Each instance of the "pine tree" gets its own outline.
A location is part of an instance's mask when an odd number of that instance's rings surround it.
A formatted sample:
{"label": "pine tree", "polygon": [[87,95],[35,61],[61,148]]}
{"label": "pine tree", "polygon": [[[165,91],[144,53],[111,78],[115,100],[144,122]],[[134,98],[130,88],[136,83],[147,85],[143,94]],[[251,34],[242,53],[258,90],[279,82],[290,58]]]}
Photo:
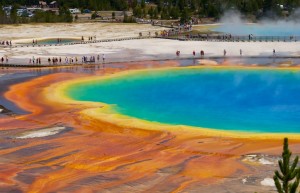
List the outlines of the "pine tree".
{"label": "pine tree", "polygon": [[188,9],[186,8],[182,11],[180,19],[180,23],[183,24],[189,21],[190,18]]}
{"label": "pine tree", "polygon": [[145,0],[141,0],[141,7],[144,9],[146,5],[145,4]]}
{"label": "pine tree", "polygon": [[3,11],[2,5],[0,2],[0,24],[4,24],[8,22],[7,19],[6,13]]}
{"label": "pine tree", "polygon": [[153,19],[158,19],[158,9],[156,7],[153,12]]}
{"label": "pine tree", "polygon": [[280,169],[280,173],[279,171],[275,171],[275,174],[273,178],[278,192],[281,193],[296,193],[297,188],[298,188],[300,177],[300,171],[297,167],[298,161],[298,157],[297,155],[292,164],[290,164],[290,160],[291,158],[292,152],[290,152],[288,145],[288,138],[285,138],[284,141],[283,151],[282,156],[282,160],[278,161]]}
{"label": "pine tree", "polygon": [[17,7],[17,4],[14,4],[12,7],[10,14],[11,23],[15,24],[18,23]]}

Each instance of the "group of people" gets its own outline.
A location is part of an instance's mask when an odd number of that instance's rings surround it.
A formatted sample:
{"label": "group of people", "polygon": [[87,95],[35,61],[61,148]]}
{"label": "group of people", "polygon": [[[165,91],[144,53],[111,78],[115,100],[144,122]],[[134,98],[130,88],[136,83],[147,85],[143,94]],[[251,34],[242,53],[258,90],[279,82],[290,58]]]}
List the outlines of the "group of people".
{"label": "group of people", "polygon": [[[203,57],[204,57],[204,51],[202,49],[200,52],[200,56]],[[196,56],[196,53],[194,49],[193,54],[193,56]]]}
{"label": "group of people", "polygon": [[82,59],[82,63],[95,63],[96,62],[95,57],[96,56],[89,56],[91,57],[85,56],[83,56]]}
{"label": "group of people", "polygon": [[[87,63],[96,63],[96,59],[99,63],[102,58],[102,62],[105,63],[105,53],[104,55],[103,53],[101,58],[100,55],[94,56],[82,56],[81,60],[82,64]],[[47,60],[48,64],[51,65],[56,65],[61,64],[63,63],[62,59],[63,61],[62,57],[54,57],[50,58],[50,56]],[[64,64],[78,64],[79,60],[78,57],[65,57],[64,60]],[[35,58],[33,55],[33,57],[29,59],[29,64],[42,64],[42,60],[39,56],[39,58]],[[2,63],[4,62],[4,58],[2,56]],[[7,61],[9,60],[7,59],[6,59]]]}
{"label": "group of people", "polygon": [[[90,41],[96,41],[96,36],[92,37],[94,36],[89,36],[88,39]],[[84,38],[82,36],[82,41],[84,41]]]}
{"label": "group of people", "polygon": [[[143,33],[141,32],[139,32],[139,37],[143,37]],[[148,32],[148,37],[151,37],[151,32]],[[158,34],[159,33],[155,32],[156,36],[158,36]]]}
{"label": "group of people", "polygon": [[38,44],[38,41],[34,39],[32,40],[32,44]]}
{"label": "group of people", "polygon": [[32,59],[29,59],[29,64],[41,64],[41,58],[39,57],[40,58],[35,58],[33,55]]}
{"label": "group of people", "polygon": [[[204,57],[204,52],[202,49],[200,52],[200,56],[203,57]],[[180,52],[178,49],[176,52],[176,56],[180,56]],[[192,53],[194,57],[196,56],[196,52],[194,49]]]}
{"label": "group of people", "polygon": [[99,54],[96,56],[98,57],[92,56],[87,57],[89,56],[83,56],[82,59],[82,63],[95,63],[96,61],[97,58],[97,62],[100,62],[101,58],[102,60],[102,62],[105,63],[105,54],[102,54],[102,58]]}
{"label": "group of people", "polygon": [[[181,35],[182,33],[190,31],[192,28],[191,24],[190,26],[186,26],[175,28],[169,29],[171,30],[166,30],[160,31],[160,36],[165,37],[177,35]],[[156,33],[156,36],[158,36],[158,33]],[[189,34],[185,35],[188,36],[189,36]]]}
{"label": "group of people", "polygon": [[2,45],[11,46],[12,44],[11,39],[10,41],[6,40],[2,40],[4,41],[0,41],[0,45]]}
{"label": "group of people", "polygon": [[179,31],[191,31],[192,29],[192,24],[188,23],[186,23],[182,25],[178,24],[178,27]]}
{"label": "group of people", "polygon": [[[227,54],[227,50],[225,48],[223,51],[223,55],[225,58]],[[204,57],[204,52],[202,49],[200,52],[200,56],[203,57]],[[243,50],[241,49],[239,50],[240,56],[243,56]],[[178,49],[176,52],[176,56],[180,56],[180,52]],[[276,56],[276,52],[274,48],[273,51],[273,56]],[[195,50],[192,52],[193,56],[196,56],[196,51]]]}

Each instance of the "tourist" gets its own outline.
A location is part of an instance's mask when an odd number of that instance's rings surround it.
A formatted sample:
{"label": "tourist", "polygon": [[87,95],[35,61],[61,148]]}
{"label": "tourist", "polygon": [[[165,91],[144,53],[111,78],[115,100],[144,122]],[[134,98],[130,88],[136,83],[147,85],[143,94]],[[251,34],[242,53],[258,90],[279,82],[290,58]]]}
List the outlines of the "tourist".
{"label": "tourist", "polygon": [[273,56],[276,56],[276,52],[274,48],[273,51]]}
{"label": "tourist", "polygon": [[105,63],[105,54],[102,54],[103,63]]}
{"label": "tourist", "polygon": [[98,63],[100,59],[100,55],[98,53],[97,58]]}
{"label": "tourist", "polygon": [[225,57],[227,53],[225,49],[224,50],[223,52],[224,56]]}
{"label": "tourist", "polygon": [[4,61],[4,57],[1,58],[1,63],[5,62]]}
{"label": "tourist", "polygon": [[6,55],[6,63],[8,63],[8,57]]}
{"label": "tourist", "polygon": [[200,53],[201,57],[204,57],[204,51],[202,49]]}
{"label": "tourist", "polygon": [[32,62],[31,57],[29,60],[29,64],[33,63]]}
{"label": "tourist", "polygon": [[194,49],[193,54],[194,58],[195,57],[195,53],[196,54]]}
{"label": "tourist", "polygon": [[242,56],[242,49],[240,49],[240,56]]}

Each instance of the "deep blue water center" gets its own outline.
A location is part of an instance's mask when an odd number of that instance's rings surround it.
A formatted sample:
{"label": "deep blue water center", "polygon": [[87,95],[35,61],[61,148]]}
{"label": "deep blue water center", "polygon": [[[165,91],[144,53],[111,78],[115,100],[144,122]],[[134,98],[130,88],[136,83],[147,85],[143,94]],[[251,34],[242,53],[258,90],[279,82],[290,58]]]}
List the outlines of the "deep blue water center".
{"label": "deep blue water center", "polygon": [[253,132],[288,133],[296,133],[300,132],[300,71],[265,69],[204,69],[178,69],[159,71],[150,71],[132,74],[110,79],[85,83],[76,84],[68,88],[67,92],[70,97],[76,100],[85,101],[97,101],[115,105],[115,110],[119,113],[138,118],[151,121],[179,125],[185,125],[215,129]]}

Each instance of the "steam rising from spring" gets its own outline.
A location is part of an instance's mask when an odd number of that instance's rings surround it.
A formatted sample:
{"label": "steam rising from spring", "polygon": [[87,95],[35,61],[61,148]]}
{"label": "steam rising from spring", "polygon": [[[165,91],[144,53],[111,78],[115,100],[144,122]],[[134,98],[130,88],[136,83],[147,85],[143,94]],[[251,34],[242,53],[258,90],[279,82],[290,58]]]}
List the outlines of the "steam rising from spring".
{"label": "steam rising from spring", "polygon": [[220,32],[229,33],[235,35],[247,35],[252,34],[256,36],[300,36],[300,9],[298,9],[292,15],[285,19],[280,19],[276,20],[268,18],[261,19],[258,23],[254,24],[250,24],[247,20],[243,18],[241,14],[237,11],[232,10],[225,13],[221,19],[222,25],[215,30]]}

